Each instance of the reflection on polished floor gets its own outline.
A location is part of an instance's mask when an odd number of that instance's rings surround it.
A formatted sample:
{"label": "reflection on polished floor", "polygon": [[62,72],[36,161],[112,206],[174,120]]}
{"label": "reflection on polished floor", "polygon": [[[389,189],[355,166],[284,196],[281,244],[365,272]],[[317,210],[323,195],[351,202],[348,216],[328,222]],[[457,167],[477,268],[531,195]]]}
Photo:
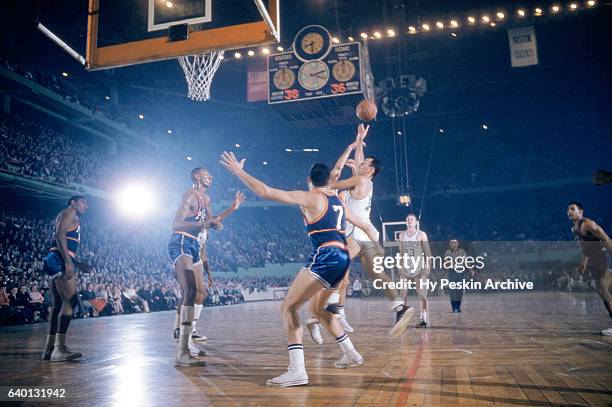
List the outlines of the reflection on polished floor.
{"label": "reflection on polished floor", "polygon": [[0,386],[40,386],[66,389],[66,399],[44,405],[80,405],[171,406],[179,405],[260,406],[343,406],[366,405],[393,406],[501,406],[590,405],[607,406],[612,404],[612,337],[603,337],[597,333],[611,323],[595,294],[577,295],[553,293],[466,295],[462,314],[452,314],[446,297],[433,298],[430,305],[431,326],[426,329],[411,328],[397,340],[387,336],[392,318],[388,303],[382,300],[349,300],[346,310],[355,331],[350,337],[367,362],[363,366],[345,370],[334,369],[333,364],[340,351],[329,335],[323,345],[316,345],[305,335],[304,342],[310,385],[291,388],[267,388],[266,380],[283,372],[289,363],[279,312],[280,302],[263,302],[205,309],[198,327],[209,339],[206,345],[208,366],[199,368],[176,368],[173,364],[174,342],[172,338],[173,312],[164,312],[72,321],[67,343],[85,355],[80,362],[64,363],[40,362],[39,357],[44,344],[46,324],[0,328]]}

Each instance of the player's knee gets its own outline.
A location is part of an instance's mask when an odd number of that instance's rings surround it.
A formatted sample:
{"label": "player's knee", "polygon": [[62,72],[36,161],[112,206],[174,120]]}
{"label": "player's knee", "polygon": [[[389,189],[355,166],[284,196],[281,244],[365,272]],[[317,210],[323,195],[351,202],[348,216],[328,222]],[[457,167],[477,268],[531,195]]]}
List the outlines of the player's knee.
{"label": "player's knee", "polygon": [[296,312],[298,308],[297,304],[291,301],[288,301],[285,299],[282,304],[281,309],[281,315],[286,316]]}
{"label": "player's knee", "polygon": [[193,303],[196,297],[197,293],[197,291],[195,287],[186,287],[183,291],[183,293],[184,301],[188,303]]}

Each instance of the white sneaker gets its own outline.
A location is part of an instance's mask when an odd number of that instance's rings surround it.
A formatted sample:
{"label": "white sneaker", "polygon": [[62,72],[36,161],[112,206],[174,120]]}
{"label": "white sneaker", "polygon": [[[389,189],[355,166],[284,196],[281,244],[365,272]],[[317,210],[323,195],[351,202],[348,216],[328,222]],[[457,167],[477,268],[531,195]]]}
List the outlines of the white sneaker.
{"label": "white sneaker", "polygon": [[398,311],[396,311],[395,323],[393,327],[390,332],[390,335],[396,337],[398,336],[406,330],[411,319],[415,313],[414,308],[405,305]]}
{"label": "white sneaker", "polygon": [[83,355],[78,352],[71,352],[66,345],[61,347],[55,346],[50,356],[50,361],[55,362],[69,361],[74,360],[79,358]]}
{"label": "white sneaker", "polygon": [[194,357],[205,356],[207,355],[206,351],[197,347],[194,342],[190,339],[188,345],[190,354]]}
{"label": "white sneaker", "polygon": [[350,333],[354,332],[354,331],[353,327],[349,324],[346,318],[346,315],[340,314],[337,316],[338,320],[338,321],[345,332],[349,332]]}
{"label": "white sneaker", "polygon": [[196,358],[186,353],[181,353],[176,355],[175,366],[184,367],[189,367],[206,366],[206,361]]}
{"label": "white sneaker", "polygon": [[601,334],[604,336],[612,336],[612,326],[611,328],[605,329],[601,331]]}
{"label": "white sneaker", "polygon": [[312,320],[308,320],[307,325],[306,325],[312,339],[315,343],[320,345],[323,344],[323,339],[321,334],[320,325],[316,319],[310,319]]}
{"label": "white sneaker", "polygon": [[335,368],[344,369],[350,367],[362,365],[364,361],[363,357],[356,351],[348,353],[344,353],[340,360],[336,361],[334,365]]}
{"label": "white sneaker", "polygon": [[191,334],[191,338],[195,341],[207,341],[207,337],[204,337],[206,336],[200,334],[197,330],[194,329]]}
{"label": "white sneaker", "polygon": [[299,386],[308,384],[308,377],[306,372],[304,369],[298,370],[295,368],[290,366],[287,371],[279,376],[272,379],[268,380],[266,384],[267,386],[282,387]]}

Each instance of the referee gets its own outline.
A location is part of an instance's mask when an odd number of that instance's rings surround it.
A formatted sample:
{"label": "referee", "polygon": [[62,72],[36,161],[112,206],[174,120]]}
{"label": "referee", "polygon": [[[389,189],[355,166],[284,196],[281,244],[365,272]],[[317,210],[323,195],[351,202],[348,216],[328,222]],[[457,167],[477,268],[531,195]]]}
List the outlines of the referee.
{"label": "referee", "polygon": [[[453,266],[457,263],[456,258],[466,258],[466,253],[461,247],[460,249],[458,240],[452,239],[449,243],[449,248],[445,253],[445,258],[450,257],[453,259]],[[459,289],[449,289],[450,299],[453,313],[457,312],[461,312],[461,304],[463,293],[463,288]],[[464,278],[464,274],[465,267],[461,267],[458,271],[456,266],[448,270],[448,279],[452,282],[461,282]],[[463,260],[458,263],[464,265],[464,260]]]}

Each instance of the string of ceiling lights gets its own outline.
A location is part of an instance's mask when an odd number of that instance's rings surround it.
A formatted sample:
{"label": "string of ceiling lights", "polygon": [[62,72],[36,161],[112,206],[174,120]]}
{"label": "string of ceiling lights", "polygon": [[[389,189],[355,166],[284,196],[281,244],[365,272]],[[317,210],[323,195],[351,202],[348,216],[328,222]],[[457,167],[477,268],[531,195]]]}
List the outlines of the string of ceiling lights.
{"label": "string of ceiling lights", "polygon": [[[452,17],[423,19],[423,23],[410,25],[405,28],[405,33],[409,35],[424,35],[431,32],[447,31],[456,38],[458,29],[465,27],[479,27],[486,26],[494,28],[507,21],[525,22],[530,19],[540,19],[547,17],[571,16],[581,11],[595,8],[598,4],[596,0],[588,0],[583,2],[557,3],[547,7],[537,7],[531,8],[519,7],[510,11],[503,9],[499,9],[493,12],[490,10],[477,13],[466,14],[460,17]],[[395,37],[399,34],[396,28],[391,27],[383,30],[364,31],[354,36],[350,35],[345,38],[338,36],[332,36],[333,44],[338,44],[345,41],[352,42],[359,40],[364,41],[371,40],[375,41]],[[266,56],[274,52],[284,52],[286,48],[280,45],[274,48],[268,47],[236,51],[232,54],[234,61],[245,57]]]}

